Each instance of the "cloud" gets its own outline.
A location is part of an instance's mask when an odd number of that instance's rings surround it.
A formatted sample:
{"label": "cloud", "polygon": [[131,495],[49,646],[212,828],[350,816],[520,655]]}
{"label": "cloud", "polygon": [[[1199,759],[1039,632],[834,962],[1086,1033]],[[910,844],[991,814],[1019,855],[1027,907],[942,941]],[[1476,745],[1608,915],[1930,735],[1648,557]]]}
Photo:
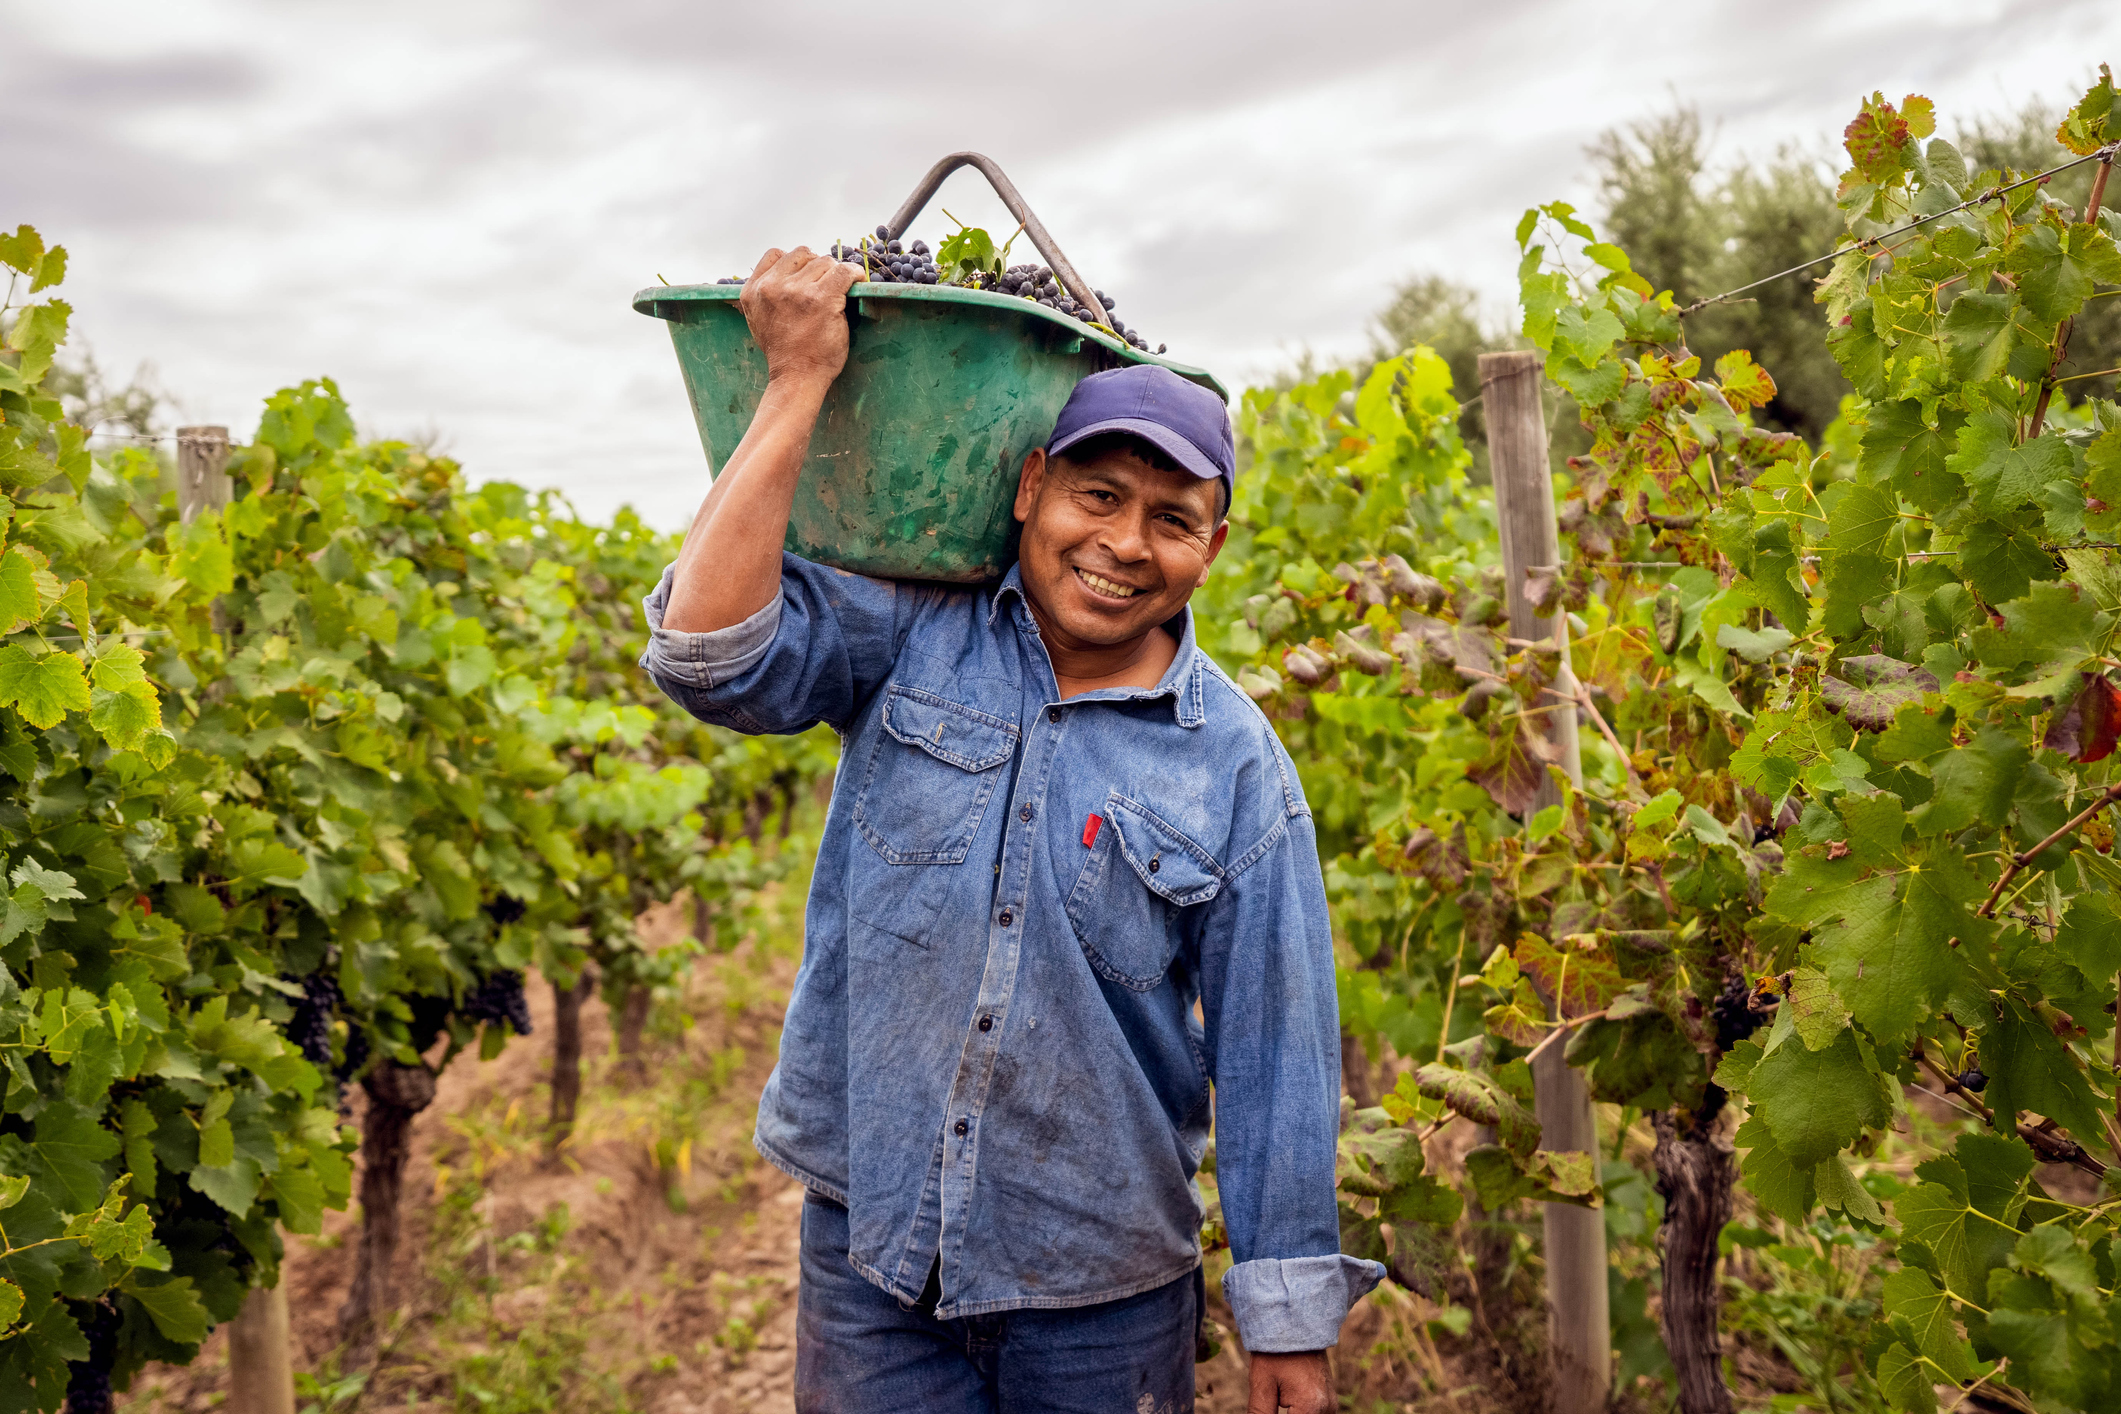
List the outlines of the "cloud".
{"label": "cloud", "polygon": [[[266,392],[307,375],[336,374],[368,431],[444,434],[474,474],[561,486],[596,515],[629,498],[658,524],[682,525],[703,487],[703,464],[664,332],[627,306],[635,288],[744,272],[768,244],[823,243],[883,220],[938,155],[969,146],[996,156],[1080,265],[1146,336],[1236,382],[1268,375],[1303,349],[1355,353],[1394,282],[1423,270],[1472,282],[1498,310],[1512,300],[1516,213],[1554,195],[1584,201],[1582,146],[1602,130],[1686,101],[1701,105],[1727,154],[1829,142],[1861,93],[1928,91],[1946,115],[2016,106],[2030,92],[2067,98],[2121,29],[2103,6],[1898,0],[1845,4],[1411,6],[1344,0],[1289,6],[1119,0],[964,12],[828,11],[770,4],[679,6],[630,0],[295,7],[250,0],[199,0],[181,7],[112,3],[0,20],[0,81],[10,94],[11,141],[0,167],[0,221],[32,220],[72,248],[76,322],[111,367],[152,358],[188,416],[248,429]],[[1007,230],[999,205],[961,172],[916,227],[932,239],[956,216]]]}
{"label": "cloud", "polygon": [[239,103],[259,92],[262,77],[256,64],[241,54],[223,51],[196,51],[125,58],[63,54],[25,35],[8,35],[0,47],[0,90],[8,93],[9,131],[0,185],[10,215],[60,227],[87,224],[149,227],[162,222],[209,218],[224,207],[226,172],[218,163],[155,150],[136,136],[138,124],[157,113],[178,107],[217,108]]}

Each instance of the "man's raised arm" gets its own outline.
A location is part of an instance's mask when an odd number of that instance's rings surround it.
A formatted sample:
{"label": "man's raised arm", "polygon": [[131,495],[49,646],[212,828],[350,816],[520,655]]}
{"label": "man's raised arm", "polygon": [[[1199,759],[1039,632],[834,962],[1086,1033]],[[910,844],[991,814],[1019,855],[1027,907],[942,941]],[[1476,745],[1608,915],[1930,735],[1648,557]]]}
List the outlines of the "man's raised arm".
{"label": "man's raised arm", "polygon": [[858,268],[798,247],[792,251],[768,250],[747,282],[738,303],[768,363],[768,385],[750,425],[702,503],[678,557],[661,627],[681,633],[703,633],[733,627],[756,614],[781,593],[782,549],[797,482],[826,391],[844,366],[849,345],[844,296],[859,276]]}

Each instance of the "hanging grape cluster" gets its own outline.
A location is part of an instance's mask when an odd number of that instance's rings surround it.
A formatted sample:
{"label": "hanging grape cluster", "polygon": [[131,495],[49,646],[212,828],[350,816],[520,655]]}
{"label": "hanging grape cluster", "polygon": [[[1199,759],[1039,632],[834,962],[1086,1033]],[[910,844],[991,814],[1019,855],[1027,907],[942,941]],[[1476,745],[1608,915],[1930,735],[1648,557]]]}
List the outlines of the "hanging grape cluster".
{"label": "hanging grape cluster", "polygon": [[292,1016],[286,1024],[286,1033],[304,1058],[321,1071],[329,1071],[333,1061],[332,1031],[343,997],[335,975],[330,969],[322,968],[299,979],[303,998],[295,1004]]}
{"label": "hanging grape cluster", "polygon": [[490,1025],[506,1024],[518,1034],[527,1035],[533,1028],[524,992],[522,972],[508,969],[499,969],[487,974],[464,1000],[461,1010],[466,1017]]}

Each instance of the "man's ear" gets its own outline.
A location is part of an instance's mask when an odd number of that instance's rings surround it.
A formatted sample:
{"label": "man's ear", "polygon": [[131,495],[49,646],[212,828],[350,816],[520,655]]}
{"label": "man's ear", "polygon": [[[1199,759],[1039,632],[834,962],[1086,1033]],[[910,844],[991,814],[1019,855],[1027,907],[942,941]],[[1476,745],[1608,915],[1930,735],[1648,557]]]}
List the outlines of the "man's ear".
{"label": "man's ear", "polygon": [[1013,507],[1014,519],[1021,523],[1026,522],[1037,499],[1047,467],[1045,448],[1033,448],[1026,456],[1021,467],[1019,484]]}
{"label": "man's ear", "polygon": [[1196,583],[1196,588],[1204,586],[1207,581],[1213,563],[1225,543],[1230,525],[1226,520],[1218,524],[1212,535],[1199,577]]}

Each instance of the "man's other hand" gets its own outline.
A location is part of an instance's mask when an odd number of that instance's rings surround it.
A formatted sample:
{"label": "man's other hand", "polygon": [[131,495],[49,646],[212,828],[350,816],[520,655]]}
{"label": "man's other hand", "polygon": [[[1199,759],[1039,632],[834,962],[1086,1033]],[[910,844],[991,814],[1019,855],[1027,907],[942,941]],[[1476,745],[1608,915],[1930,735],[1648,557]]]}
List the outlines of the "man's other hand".
{"label": "man's other hand", "polygon": [[1326,1353],[1321,1351],[1297,1353],[1259,1353],[1250,1355],[1250,1381],[1247,1414],[1274,1414],[1277,1409],[1290,1409],[1296,1414],[1330,1414],[1338,1407]]}
{"label": "man's other hand", "polygon": [[860,268],[814,253],[800,246],[790,251],[768,249],[745,284],[738,302],[755,340],[766,357],[769,380],[830,383],[843,368],[850,343],[844,296],[860,276]]}

